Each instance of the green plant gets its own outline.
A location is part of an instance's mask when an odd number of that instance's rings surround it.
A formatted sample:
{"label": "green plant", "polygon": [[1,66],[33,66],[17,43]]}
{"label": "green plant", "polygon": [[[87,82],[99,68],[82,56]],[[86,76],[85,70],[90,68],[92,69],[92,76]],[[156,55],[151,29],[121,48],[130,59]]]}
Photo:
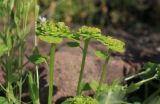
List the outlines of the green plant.
{"label": "green plant", "polygon": [[126,78],[126,80],[130,80],[136,77],[138,77],[143,78],[138,82],[137,82],[130,84],[127,88],[127,93],[130,93],[135,91],[139,89],[140,87],[141,86],[146,83],[156,79],[159,79],[160,73],[160,68],[158,64],[149,63],[145,64],[144,68],[141,70],[145,70],[137,74]]}
{"label": "green plant", "polygon": [[36,86],[38,86],[35,82],[33,78],[33,76],[31,72],[29,72],[28,77],[29,90],[30,96],[32,100],[33,104],[40,104],[39,95],[39,88]]}
{"label": "green plant", "polygon": [[3,27],[1,30],[2,30],[0,33],[0,47],[2,48],[0,52],[0,58],[1,56],[0,62],[1,66],[6,74],[5,77],[5,83],[2,85],[1,86],[2,90],[5,92],[5,96],[8,101],[10,104],[14,103],[18,104],[22,103],[21,99],[22,95],[22,86],[23,82],[22,77],[25,67],[24,59],[25,57],[24,52],[25,54],[25,45],[28,33],[29,33],[30,27],[28,24],[28,16],[30,12],[30,9],[34,6],[32,5],[33,1],[29,0],[30,1],[24,0],[0,0],[0,8],[1,8],[0,12],[0,16],[3,21],[4,26]]}
{"label": "green plant", "polygon": [[36,30],[36,34],[37,34],[39,39],[46,42],[51,44],[50,53],[50,57],[49,72],[49,91],[48,104],[51,104],[52,100],[53,84],[54,66],[55,53],[56,45],[59,43],[64,39],[62,38],[66,38],[73,39],[74,41],[74,37],[70,31],[69,27],[65,25],[65,24],[61,22],[55,23],[51,21],[43,21],[37,26]]}
{"label": "green plant", "polygon": [[84,44],[83,55],[80,74],[77,90],[77,95],[80,95],[81,91],[81,88],[80,87],[82,83],[81,83],[83,75],[83,73],[85,62],[86,55],[89,42],[91,39],[95,39],[103,44],[109,48],[109,51],[107,55],[103,55],[106,57],[104,66],[102,72],[99,84],[99,86],[100,88],[103,81],[107,70],[106,70],[107,68],[107,66],[112,50],[114,51],[121,52],[121,53],[124,52],[124,45],[126,45],[122,42],[118,40],[108,36],[107,37],[102,35],[101,32],[101,30],[97,28],[90,27],[84,26],[83,26],[78,30],[77,34],[79,34],[82,38],[84,40]]}
{"label": "green plant", "polygon": [[77,95],[80,95],[81,91],[81,86],[82,82],[83,74],[85,63],[87,53],[89,42],[90,40],[95,38],[96,37],[100,36],[101,35],[101,31],[97,28],[87,27],[88,26],[84,26],[82,27],[78,30],[77,34],[83,38],[84,42],[84,46],[82,60],[80,73],[79,78],[77,89]]}

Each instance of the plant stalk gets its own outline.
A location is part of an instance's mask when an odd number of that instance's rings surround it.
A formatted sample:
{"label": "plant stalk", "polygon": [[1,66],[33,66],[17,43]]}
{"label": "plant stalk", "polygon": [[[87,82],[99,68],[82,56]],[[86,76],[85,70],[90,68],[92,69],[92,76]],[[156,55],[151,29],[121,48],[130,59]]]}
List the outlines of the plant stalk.
{"label": "plant stalk", "polygon": [[96,92],[98,92],[100,90],[105,78],[105,76],[107,72],[108,68],[108,64],[112,51],[113,50],[109,49],[106,57],[105,60],[101,74],[98,87]]}
{"label": "plant stalk", "polygon": [[83,52],[82,60],[80,73],[79,78],[77,89],[76,95],[80,95],[81,91],[81,87],[83,75],[85,63],[87,51],[88,49],[89,40],[85,40]]}
{"label": "plant stalk", "polygon": [[48,100],[48,104],[52,104],[52,100],[53,88],[53,84],[54,70],[54,66],[55,54],[56,44],[52,43],[51,46],[50,54],[50,58],[49,71],[49,87]]}

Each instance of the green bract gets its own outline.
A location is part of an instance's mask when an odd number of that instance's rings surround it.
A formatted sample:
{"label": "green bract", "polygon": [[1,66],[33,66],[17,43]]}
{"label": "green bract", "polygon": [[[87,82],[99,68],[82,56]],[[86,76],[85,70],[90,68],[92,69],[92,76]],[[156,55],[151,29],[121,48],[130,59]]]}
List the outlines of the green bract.
{"label": "green bract", "polygon": [[63,104],[99,104],[97,100],[87,96],[75,96],[77,97],[67,99],[67,100],[62,103]]}
{"label": "green bract", "polygon": [[106,46],[114,51],[122,53],[125,51],[124,47],[125,43],[117,39],[113,38],[109,36],[105,37],[107,36],[99,36],[101,37],[97,37],[97,40],[101,42],[102,44],[106,45]]}
{"label": "green bract", "polygon": [[63,38],[68,38],[72,39],[73,38],[73,34],[70,32],[70,28],[67,26],[62,22],[55,23],[51,21],[45,21],[43,22],[42,22],[38,25],[36,29],[36,33],[40,39],[46,42],[51,43],[57,43],[61,42]]}
{"label": "green bract", "polygon": [[84,40],[93,38],[101,36],[101,30],[97,28],[93,27],[82,26],[78,31],[77,34],[81,36],[82,36],[82,37]]}

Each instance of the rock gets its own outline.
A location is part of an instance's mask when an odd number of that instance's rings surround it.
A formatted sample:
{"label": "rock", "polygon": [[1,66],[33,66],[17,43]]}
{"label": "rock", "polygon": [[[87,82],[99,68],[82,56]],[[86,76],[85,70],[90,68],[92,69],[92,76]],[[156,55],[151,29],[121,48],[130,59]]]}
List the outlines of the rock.
{"label": "rock", "polygon": [[[54,101],[55,101],[62,97],[72,96],[76,95],[76,91],[78,79],[79,77],[80,67],[81,63],[82,55],[80,48],[70,48],[64,45],[63,47],[60,47],[56,53],[55,65],[54,80],[54,84],[58,89],[57,93],[54,96]],[[103,64],[104,61],[98,58],[93,54],[95,50],[91,47],[89,46],[86,62],[83,79],[83,82],[89,82],[93,80],[94,80],[98,81],[100,76],[101,71]],[[111,58],[109,62],[108,71],[106,77],[106,82],[112,83],[111,82],[116,79],[121,80],[123,77],[123,72],[124,66],[127,66],[127,62],[126,64],[122,59],[117,57],[118,58]],[[48,72],[45,69],[46,73]],[[47,76],[45,79],[47,80]]]}

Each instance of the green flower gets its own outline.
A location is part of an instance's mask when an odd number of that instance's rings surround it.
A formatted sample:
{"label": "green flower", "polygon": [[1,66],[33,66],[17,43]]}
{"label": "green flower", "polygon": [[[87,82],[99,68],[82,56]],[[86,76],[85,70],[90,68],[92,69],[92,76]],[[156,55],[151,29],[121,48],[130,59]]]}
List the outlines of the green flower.
{"label": "green flower", "polygon": [[81,35],[84,40],[93,38],[101,36],[101,30],[97,28],[93,27],[82,26],[78,31],[77,33],[80,37]]}
{"label": "green flower", "polygon": [[64,34],[70,33],[70,30],[68,26],[67,26],[62,22],[55,23],[51,21],[45,21],[43,22],[42,22],[37,26],[36,33],[38,36],[40,35],[44,35],[47,36],[45,35],[49,36],[62,37],[63,37]]}
{"label": "green flower", "polygon": [[63,104],[99,104],[97,100],[87,96],[75,96],[77,97],[67,99],[67,100],[62,103]]}
{"label": "green flower", "polygon": [[101,37],[97,37],[96,39],[103,44],[114,51],[122,53],[126,50],[124,48],[125,43],[117,39],[113,38],[109,36],[99,36]]}
{"label": "green flower", "polygon": [[77,39],[78,39],[76,35],[75,37],[75,35],[71,33],[70,28],[67,26],[62,22],[54,23],[56,22],[48,21],[44,21],[42,22],[37,26],[36,31],[37,36],[38,34],[39,39],[40,39],[46,42],[51,43],[58,43],[62,41],[64,37],[65,38],[66,38],[74,40],[78,42]]}

